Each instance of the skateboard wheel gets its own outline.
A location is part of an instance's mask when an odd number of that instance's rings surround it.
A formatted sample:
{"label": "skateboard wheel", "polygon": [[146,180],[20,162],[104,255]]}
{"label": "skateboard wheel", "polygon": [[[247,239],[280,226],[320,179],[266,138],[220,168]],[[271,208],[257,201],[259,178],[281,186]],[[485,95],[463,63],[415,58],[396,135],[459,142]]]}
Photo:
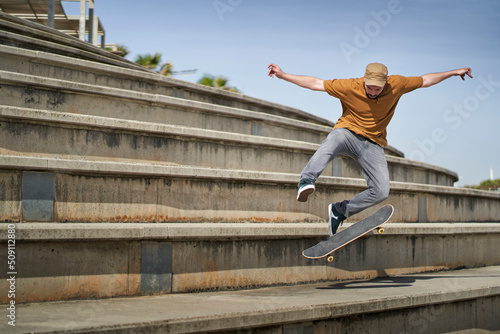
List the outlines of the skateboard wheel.
{"label": "skateboard wheel", "polygon": [[378,231],[379,234],[383,234],[385,232],[384,228],[379,228]]}
{"label": "skateboard wheel", "polygon": [[332,262],[333,260],[333,256],[329,256],[327,259],[328,262]]}

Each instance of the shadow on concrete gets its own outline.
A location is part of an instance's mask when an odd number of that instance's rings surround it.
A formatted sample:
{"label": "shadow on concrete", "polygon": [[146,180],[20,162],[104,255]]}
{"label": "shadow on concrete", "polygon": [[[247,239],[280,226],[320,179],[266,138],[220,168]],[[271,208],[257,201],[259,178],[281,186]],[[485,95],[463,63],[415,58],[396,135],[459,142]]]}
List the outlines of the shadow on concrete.
{"label": "shadow on concrete", "polygon": [[[340,282],[321,287],[317,287],[316,289],[321,290],[330,290],[353,289],[363,289],[386,288],[411,287],[417,280],[422,281],[422,280],[443,279],[456,279],[456,276],[400,276],[396,277],[390,277],[376,278],[371,280],[363,281],[354,281]],[[477,276],[460,276],[466,278],[473,278]]]}

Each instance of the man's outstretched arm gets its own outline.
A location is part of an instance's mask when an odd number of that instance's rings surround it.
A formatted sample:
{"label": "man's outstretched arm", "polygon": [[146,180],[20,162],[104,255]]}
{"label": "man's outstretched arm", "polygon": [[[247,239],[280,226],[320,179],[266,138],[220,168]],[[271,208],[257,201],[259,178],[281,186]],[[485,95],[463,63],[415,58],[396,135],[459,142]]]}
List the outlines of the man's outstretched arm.
{"label": "man's outstretched arm", "polygon": [[325,91],[323,84],[323,80],[315,77],[307,76],[296,75],[290,74],[283,72],[279,66],[275,64],[270,64],[268,67],[268,75],[271,77],[277,76],[276,77],[295,84],[301,87],[309,89],[316,91]]}
{"label": "man's outstretched arm", "polygon": [[428,87],[436,84],[453,76],[460,76],[464,81],[465,79],[465,75],[470,76],[468,77],[472,78],[471,72],[471,68],[466,68],[458,69],[450,71],[445,72],[435,73],[426,74],[422,76],[423,80],[423,84],[422,87]]}

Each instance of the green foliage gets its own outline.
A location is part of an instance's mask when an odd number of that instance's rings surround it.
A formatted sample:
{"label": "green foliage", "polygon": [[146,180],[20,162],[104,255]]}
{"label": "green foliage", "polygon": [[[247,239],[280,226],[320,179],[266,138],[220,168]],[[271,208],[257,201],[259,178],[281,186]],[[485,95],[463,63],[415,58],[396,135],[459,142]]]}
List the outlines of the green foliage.
{"label": "green foliage", "polygon": [[173,66],[171,62],[166,62],[168,63],[161,64],[161,60],[162,54],[157,52],[153,55],[150,54],[138,55],[135,61],[138,64],[155,71],[165,76],[170,76],[174,73],[173,70]]}
{"label": "green foliage", "polygon": [[[136,63],[165,76],[171,76],[177,74],[182,74],[193,73],[198,70],[173,71],[173,65],[170,61],[161,65],[161,60],[162,54],[157,52],[153,55],[149,54],[138,55],[134,63]],[[234,92],[239,92],[239,90],[235,87],[228,86],[228,79],[222,76],[214,76],[209,74],[205,74],[198,82],[198,83],[203,85],[221,89]],[[124,52],[128,53],[129,51],[124,45],[120,45]]]}
{"label": "green foliage", "polygon": [[471,186],[467,186],[467,188],[477,189],[482,190],[498,190],[500,187],[500,179],[496,179],[494,180],[487,180],[480,182],[480,184],[479,185]]}
{"label": "green foliage", "polygon": [[114,54],[122,57],[126,57],[129,52],[129,50],[126,46],[122,44],[118,44],[115,51],[113,47],[106,47],[105,50]]}
{"label": "green foliage", "polygon": [[117,45],[117,48],[119,52],[121,52],[122,57],[128,56],[126,55],[129,54],[130,51],[129,50],[125,45],[121,44]]}
{"label": "green foliage", "polygon": [[219,76],[215,77],[215,76],[209,74],[205,74],[198,82],[198,84],[221,89],[234,92],[239,92],[239,90],[235,87],[228,86],[227,84],[229,80],[223,76]]}
{"label": "green foliage", "polygon": [[159,65],[161,60],[161,56],[163,56],[159,53],[157,52],[153,55],[149,54],[139,55],[134,62],[145,67],[152,70],[156,69]]}
{"label": "green foliage", "polygon": [[160,73],[165,76],[171,76],[173,73],[172,68],[173,70],[173,64],[170,62],[166,62],[168,63],[163,64],[159,72]]}

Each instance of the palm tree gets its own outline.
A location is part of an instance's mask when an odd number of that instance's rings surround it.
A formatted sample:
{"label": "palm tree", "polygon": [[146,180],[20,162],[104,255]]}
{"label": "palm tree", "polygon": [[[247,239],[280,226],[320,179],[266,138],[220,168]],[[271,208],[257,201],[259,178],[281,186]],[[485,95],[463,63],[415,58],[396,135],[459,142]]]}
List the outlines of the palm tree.
{"label": "palm tree", "polygon": [[170,62],[166,62],[168,63],[163,64],[159,72],[160,73],[165,76],[171,76],[173,73],[173,64]]}
{"label": "palm tree", "polygon": [[215,76],[209,74],[205,74],[198,82],[198,84],[221,89],[234,92],[239,92],[239,90],[235,87],[231,87],[227,85],[227,84],[229,80],[223,76],[219,76],[215,77]]}
{"label": "palm tree", "polygon": [[138,55],[137,59],[134,62],[145,67],[149,69],[153,70],[159,66],[161,59],[161,54],[157,52],[153,55],[149,54],[142,55]]}
{"label": "palm tree", "polygon": [[[140,65],[152,70],[155,70],[156,72],[168,77],[180,74],[180,75],[194,73],[198,70],[195,70],[173,71],[173,65],[170,61],[164,64],[161,64],[161,60],[162,54],[157,52],[153,55],[150,54],[138,55],[135,62]],[[156,70],[158,68],[159,66],[160,70]]]}
{"label": "palm tree", "polygon": [[125,45],[121,44],[117,44],[115,48],[113,45],[109,45],[105,47],[105,50],[113,54],[123,57],[125,57],[129,52],[128,48]]}
{"label": "palm tree", "polygon": [[129,49],[123,44],[119,44],[117,45],[117,49],[120,53],[121,51],[122,57],[124,57],[129,53]]}

